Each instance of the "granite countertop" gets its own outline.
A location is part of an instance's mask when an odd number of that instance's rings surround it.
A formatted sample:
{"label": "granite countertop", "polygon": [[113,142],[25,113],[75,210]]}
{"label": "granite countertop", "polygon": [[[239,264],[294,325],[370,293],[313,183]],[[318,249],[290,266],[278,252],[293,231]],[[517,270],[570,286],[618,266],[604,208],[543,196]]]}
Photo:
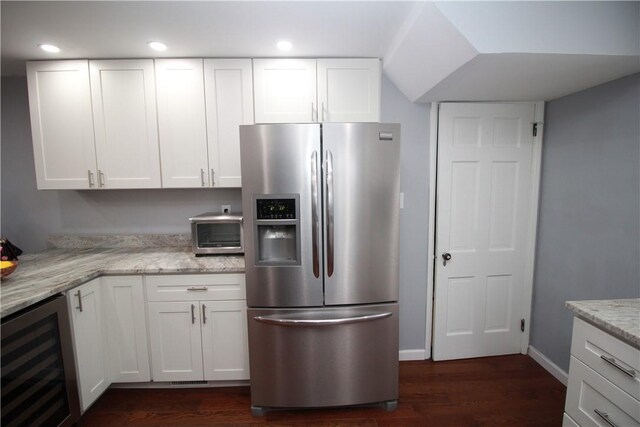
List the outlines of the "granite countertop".
{"label": "granite countertop", "polygon": [[77,286],[101,275],[193,273],[231,273],[244,272],[244,256],[238,255],[195,257],[190,248],[184,247],[159,247],[153,248],[129,247],[119,248],[55,249],[36,254],[20,256],[18,269],[10,276],[2,280],[0,290],[0,317],[6,316],[49,297]]}
{"label": "granite countertop", "polygon": [[636,348],[640,348],[640,298],[633,299],[598,300],[584,301],[567,301],[565,305],[578,317],[598,327],[632,345]]}

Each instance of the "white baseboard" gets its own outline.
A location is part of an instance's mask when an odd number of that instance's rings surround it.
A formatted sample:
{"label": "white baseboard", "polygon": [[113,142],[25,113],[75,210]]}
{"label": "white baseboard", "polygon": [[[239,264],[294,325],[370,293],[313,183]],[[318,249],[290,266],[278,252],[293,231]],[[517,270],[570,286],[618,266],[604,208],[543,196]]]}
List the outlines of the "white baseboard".
{"label": "white baseboard", "polygon": [[528,350],[528,355],[539,364],[552,375],[562,383],[566,386],[568,382],[568,374],[559,367],[533,346],[529,345]]}
{"label": "white baseboard", "polygon": [[426,354],[425,350],[400,350],[399,353],[399,360],[402,361],[421,360],[425,360],[425,356]]}

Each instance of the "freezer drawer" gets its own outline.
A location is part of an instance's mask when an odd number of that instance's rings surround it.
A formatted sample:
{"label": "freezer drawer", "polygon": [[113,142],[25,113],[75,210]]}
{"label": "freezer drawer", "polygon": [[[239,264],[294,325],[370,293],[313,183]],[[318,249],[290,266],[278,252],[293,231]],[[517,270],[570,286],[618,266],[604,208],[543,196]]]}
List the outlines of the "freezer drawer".
{"label": "freezer drawer", "polygon": [[319,407],[353,405],[398,400],[398,304],[394,303],[352,307],[309,309],[248,309],[251,394],[253,407]]}

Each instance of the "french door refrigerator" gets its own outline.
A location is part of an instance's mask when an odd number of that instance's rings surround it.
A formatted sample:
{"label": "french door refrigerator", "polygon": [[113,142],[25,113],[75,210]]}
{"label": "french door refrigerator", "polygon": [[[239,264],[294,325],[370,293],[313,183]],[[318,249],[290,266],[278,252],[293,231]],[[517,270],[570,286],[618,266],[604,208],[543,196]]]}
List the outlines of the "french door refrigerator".
{"label": "french door refrigerator", "polygon": [[400,126],[396,124],[362,123],[326,123],[322,124],[273,124],[240,126],[244,224],[252,413],[260,415],[270,408],[325,407],[380,403],[388,410],[396,409],[398,394],[398,302],[399,210],[399,170]]}

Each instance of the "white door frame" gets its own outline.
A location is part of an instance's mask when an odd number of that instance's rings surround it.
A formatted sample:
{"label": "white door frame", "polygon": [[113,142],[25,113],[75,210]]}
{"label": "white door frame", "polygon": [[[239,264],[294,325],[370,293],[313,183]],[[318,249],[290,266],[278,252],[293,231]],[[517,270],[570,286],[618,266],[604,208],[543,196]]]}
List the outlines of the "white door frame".
{"label": "white door frame", "polygon": [[[535,109],[535,116],[534,121],[537,125],[537,133],[533,140],[533,149],[531,173],[532,190],[530,204],[532,210],[527,237],[526,251],[527,255],[524,276],[525,281],[523,291],[523,317],[525,321],[525,329],[522,337],[521,348],[521,354],[527,354],[529,343],[531,322],[530,322],[535,261],[537,226],[538,222],[538,207],[539,199],[544,122],[544,111],[545,105],[544,101],[533,102]],[[435,253],[436,199],[437,153],[438,120],[439,102],[432,102],[430,112],[429,157],[429,182],[428,239],[427,276],[426,334],[425,339],[425,359],[431,358],[432,351],[433,305],[434,292],[435,262],[437,258]]]}

